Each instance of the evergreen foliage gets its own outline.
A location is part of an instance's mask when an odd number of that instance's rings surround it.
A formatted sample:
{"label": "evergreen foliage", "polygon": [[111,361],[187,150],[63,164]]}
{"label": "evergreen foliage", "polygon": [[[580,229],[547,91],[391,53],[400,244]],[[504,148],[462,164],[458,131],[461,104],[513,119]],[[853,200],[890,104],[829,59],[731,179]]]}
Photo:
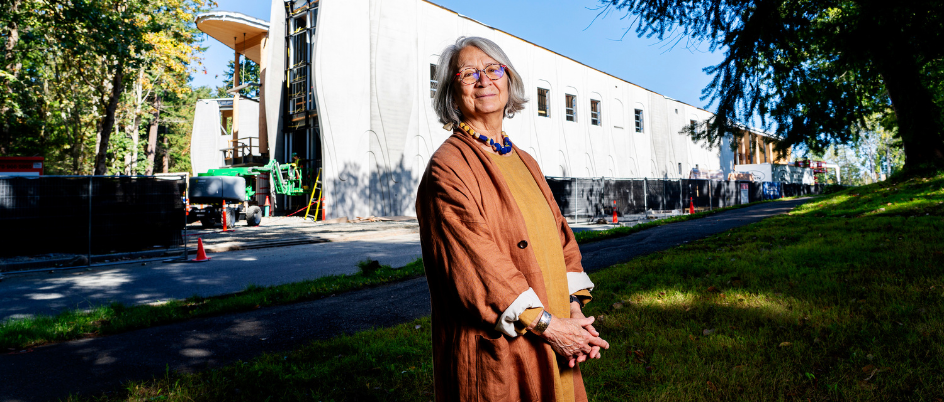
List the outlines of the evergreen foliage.
{"label": "evergreen foliage", "polygon": [[937,0],[914,0],[893,2],[868,0],[602,0],[602,16],[614,9],[629,15],[639,36],[654,37],[673,45],[696,47],[706,43],[710,50],[725,49],[726,55],[722,63],[704,70],[715,76],[701,97],[717,105],[715,115],[701,126],[682,130],[696,139],[719,145],[724,136],[739,129],[759,116],[761,129],[774,132],[782,138],[777,147],[781,151],[800,144],[815,152],[823,152],[829,145],[855,143],[862,131],[871,129],[869,119],[878,117],[901,143],[906,154],[905,169],[944,162],[944,83],[944,45],[944,2]]}
{"label": "evergreen foliage", "polygon": [[[258,84],[249,86],[240,90],[240,95],[246,97],[254,99],[258,99],[259,93],[260,75],[259,65],[251,60],[244,58],[241,64],[240,71],[240,84],[251,83]],[[223,81],[225,85],[216,89],[216,97],[221,98],[231,97],[233,96],[225,91],[232,88],[233,78],[235,74],[235,65],[233,61],[228,61],[226,69],[223,74]]]}

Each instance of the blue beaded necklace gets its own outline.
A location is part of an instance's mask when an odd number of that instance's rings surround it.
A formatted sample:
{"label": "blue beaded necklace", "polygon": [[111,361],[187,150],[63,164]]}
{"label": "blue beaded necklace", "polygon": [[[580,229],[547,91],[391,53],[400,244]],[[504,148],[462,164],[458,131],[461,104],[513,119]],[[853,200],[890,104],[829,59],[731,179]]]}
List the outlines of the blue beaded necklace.
{"label": "blue beaded necklace", "polygon": [[512,151],[512,143],[509,137],[502,131],[503,144],[500,144],[485,136],[476,132],[467,124],[463,122],[459,122],[458,128],[472,137],[493,147],[500,155],[504,155]]}

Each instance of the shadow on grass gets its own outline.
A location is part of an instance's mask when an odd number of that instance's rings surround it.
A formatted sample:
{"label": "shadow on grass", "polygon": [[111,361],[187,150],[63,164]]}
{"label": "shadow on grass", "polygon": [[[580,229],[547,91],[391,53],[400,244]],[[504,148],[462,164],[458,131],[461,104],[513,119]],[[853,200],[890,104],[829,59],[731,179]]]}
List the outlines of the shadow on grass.
{"label": "shadow on grass", "polygon": [[798,214],[773,218],[724,234],[592,274],[595,298],[586,313],[601,316],[599,326],[613,346],[606,359],[586,365],[587,385],[597,400],[810,399],[894,400],[899,399],[927,399],[942,395],[944,387],[938,379],[944,359],[944,274],[939,267],[944,266],[944,223],[939,216],[873,216],[858,218],[812,217]]}
{"label": "shadow on grass", "polygon": [[[832,197],[825,197],[789,215],[780,216],[592,273],[594,299],[585,312],[598,317],[597,326],[612,346],[603,359],[582,364],[591,401],[664,400],[934,400],[944,394],[940,375],[944,358],[944,224],[940,214],[941,181],[938,177],[910,187],[908,179],[882,186],[845,190]],[[104,399],[257,400],[273,396],[283,400],[380,400],[427,401],[433,396],[429,318],[409,323],[316,342],[290,353],[265,355],[257,359],[191,376],[172,374],[152,382],[132,384],[128,394]],[[906,205],[898,211],[887,210],[897,202]],[[873,212],[883,202],[886,214]]]}

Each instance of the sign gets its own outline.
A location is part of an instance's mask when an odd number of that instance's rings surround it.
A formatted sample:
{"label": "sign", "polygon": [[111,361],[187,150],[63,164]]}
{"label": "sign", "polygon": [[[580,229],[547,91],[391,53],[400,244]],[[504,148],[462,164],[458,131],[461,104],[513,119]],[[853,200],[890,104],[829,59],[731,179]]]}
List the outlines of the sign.
{"label": "sign", "polygon": [[780,183],[770,182],[763,182],[762,189],[763,189],[764,199],[777,199],[781,198],[781,192]]}
{"label": "sign", "polygon": [[750,184],[748,183],[740,183],[740,202],[741,204],[745,204],[749,202],[750,196],[750,190],[749,192]]}
{"label": "sign", "polygon": [[0,176],[41,176],[43,172],[44,157],[0,157]]}

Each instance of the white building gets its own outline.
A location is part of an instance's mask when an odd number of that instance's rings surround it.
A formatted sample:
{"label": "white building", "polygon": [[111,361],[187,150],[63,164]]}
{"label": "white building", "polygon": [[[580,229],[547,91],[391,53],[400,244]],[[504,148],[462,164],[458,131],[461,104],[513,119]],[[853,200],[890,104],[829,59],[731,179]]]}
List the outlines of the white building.
{"label": "white building", "polygon": [[[273,0],[267,36],[234,35],[240,24],[262,26],[248,18],[240,22],[237,13],[209,13],[197,18],[198,27],[236,50],[257,48],[263,73],[259,112],[258,151],[284,162],[295,152],[313,168],[322,168],[327,217],[413,215],[416,188],[430,156],[451,133],[443,129],[431,107],[431,93],[437,89],[430,75],[442,49],[461,36],[483,36],[500,44],[523,79],[530,99],[526,109],[505,123],[504,128],[515,144],[533,156],[547,176],[639,178],[687,178],[691,169],[733,171],[738,156],[727,146],[711,149],[678,132],[686,125],[707,119],[712,113],[664,96],[423,0]],[[308,200],[280,200],[282,207],[303,204]],[[193,154],[220,151],[193,148]],[[770,151],[762,144],[765,157]]]}

